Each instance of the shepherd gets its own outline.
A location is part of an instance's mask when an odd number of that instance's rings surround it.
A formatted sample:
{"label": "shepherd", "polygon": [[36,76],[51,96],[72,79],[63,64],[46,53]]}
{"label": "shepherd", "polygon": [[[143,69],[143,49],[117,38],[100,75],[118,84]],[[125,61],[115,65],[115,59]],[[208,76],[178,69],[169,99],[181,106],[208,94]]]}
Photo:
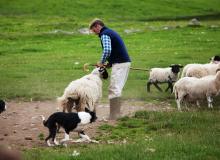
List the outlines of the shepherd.
{"label": "shepherd", "polygon": [[122,91],[125,84],[127,80],[130,68],[131,62],[131,60],[128,54],[128,52],[124,43],[122,39],[119,35],[119,34],[105,26],[104,22],[102,20],[98,19],[94,19],[90,24],[90,30],[94,33],[99,36],[101,42],[102,50],[102,55],[100,60],[101,61],[97,63],[97,66],[102,67],[107,63],[107,66],[112,68],[110,81],[108,99],[109,97],[110,107],[110,112],[109,119],[114,120],[120,117]]}

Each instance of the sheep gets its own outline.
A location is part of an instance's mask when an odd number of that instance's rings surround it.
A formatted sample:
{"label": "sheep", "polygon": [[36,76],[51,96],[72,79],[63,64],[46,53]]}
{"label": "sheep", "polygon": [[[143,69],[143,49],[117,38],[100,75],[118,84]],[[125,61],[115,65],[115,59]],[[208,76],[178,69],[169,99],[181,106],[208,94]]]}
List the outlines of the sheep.
{"label": "sheep", "polygon": [[[189,64],[185,65],[182,71],[181,78],[186,77],[195,77],[200,78],[207,75],[210,75],[210,73],[202,70],[206,70],[213,67],[214,66],[209,64],[216,64],[220,63],[220,56],[214,56],[210,58],[210,63],[204,64]],[[215,71],[211,74],[213,75],[213,73],[215,74]]]}
{"label": "sheep", "polygon": [[202,64],[198,65],[190,66],[187,70],[185,74],[186,77],[194,77],[199,78],[209,75],[215,75],[218,68],[220,68],[220,64]]}
{"label": "sheep", "polygon": [[215,64],[220,63],[220,56],[216,55],[210,58],[210,63],[211,63]]}
{"label": "sheep", "polygon": [[212,104],[213,100],[213,96],[217,96],[219,94],[220,90],[220,71],[219,71],[215,74],[217,75],[211,75],[200,78],[192,77],[184,77],[177,81],[174,85],[174,92],[178,110],[181,110],[181,103],[185,101],[192,102],[197,102],[198,107],[199,105],[199,100],[202,99],[206,98],[208,103],[208,108],[213,108]]}
{"label": "sheep", "polygon": [[178,77],[178,73],[180,72],[180,68],[184,67],[183,66],[178,64],[173,64],[166,68],[152,68],[150,71],[150,75],[147,84],[147,91],[150,92],[150,85],[152,84],[160,91],[162,91],[162,89],[156,84],[161,83],[168,83],[168,86],[165,91],[168,91],[169,87],[171,91],[172,94],[173,88],[173,82],[175,82],[176,81]]}
{"label": "sheep", "polygon": [[86,75],[79,79],[73,81],[66,87],[62,96],[58,98],[57,97],[58,102],[61,106],[63,108],[63,112],[68,111],[66,112],[71,112],[74,105],[77,112],[81,111],[85,111],[85,107],[87,106],[90,110],[95,112],[96,110],[96,106],[102,96],[102,78],[107,79],[108,78],[108,74],[107,70],[103,67],[99,68],[95,68],[90,74]]}

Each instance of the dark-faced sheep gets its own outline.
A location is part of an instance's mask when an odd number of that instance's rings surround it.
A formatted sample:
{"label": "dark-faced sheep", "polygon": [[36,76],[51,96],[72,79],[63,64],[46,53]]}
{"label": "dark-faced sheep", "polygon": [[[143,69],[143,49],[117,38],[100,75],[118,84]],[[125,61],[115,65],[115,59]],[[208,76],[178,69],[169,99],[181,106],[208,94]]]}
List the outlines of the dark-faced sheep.
{"label": "dark-faced sheep", "polygon": [[168,86],[165,91],[169,91],[167,90],[170,89],[172,94],[173,88],[173,83],[177,81],[178,77],[178,73],[180,72],[180,68],[184,67],[183,66],[178,64],[174,64],[166,68],[152,68],[150,71],[150,75],[147,84],[147,89],[149,93],[150,91],[150,85],[154,84],[153,85],[160,91],[162,91],[162,90],[158,85],[158,83],[168,83]]}

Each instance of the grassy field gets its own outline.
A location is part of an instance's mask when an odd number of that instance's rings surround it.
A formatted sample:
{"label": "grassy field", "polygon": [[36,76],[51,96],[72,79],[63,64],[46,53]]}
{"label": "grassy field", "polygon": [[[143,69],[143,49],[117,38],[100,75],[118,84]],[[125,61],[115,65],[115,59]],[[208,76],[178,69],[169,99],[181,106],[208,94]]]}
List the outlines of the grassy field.
{"label": "grassy field", "polygon": [[[31,1],[23,0],[0,0],[0,98],[8,100],[39,100],[54,99],[62,94],[63,90],[69,82],[86,74],[82,69],[83,64],[88,62],[93,63],[97,62],[102,54],[99,39],[94,35],[82,35],[79,30],[88,27],[90,21],[96,17],[102,18],[110,28],[114,29],[121,35],[125,42],[132,60],[132,67],[144,68],[159,67],[165,67],[175,63],[185,64],[190,63],[206,63],[214,55],[220,55],[220,0],[214,0],[160,0],[156,2],[152,0],[141,1],[123,0],[118,1],[82,0]],[[137,113],[135,117],[130,119],[126,117],[120,121],[118,126],[102,126],[99,131],[104,133],[99,138],[103,141],[110,139],[119,143],[112,145],[101,144],[97,145],[75,145],[68,148],[56,148],[52,149],[38,148],[24,152],[26,159],[122,159],[220,159],[219,146],[220,148],[219,111],[218,107],[215,112],[206,110],[189,113],[177,113],[143,112]],[[165,101],[175,107],[174,97],[169,93],[159,93],[154,87],[149,95],[146,91],[146,84],[149,72],[137,71],[131,71],[123,93],[123,100],[133,99],[138,101],[158,103]],[[188,21],[196,16],[201,23],[201,27],[188,27]],[[104,81],[104,93],[102,101],[107,101],[107,95],[108,81]],[[79,157],[70,156],[75,149],[81,152]],[[220,101],[217,99],[214,105],[219,107]],[[126,138],[127,144],[121,144]]]}
{"label": "grassy field", "polygon": [[[81,160],[85,159],[88,160],[93,159],[102,160],[123,159],[121,160],[146,159],[154,159],[152,160],[162,159],[166,160],[175,159],[188,160],[186,159],[215,160],[220,159],[220,153],[219,148],[220,144],[219,133],[220,133],[219,126],[220,121],[218,112],[206,112],[182,112],[184,113],[176,112],[137,112],[133,118],[129,118],[125,117],[119,121],[117,126],[105,125],[101,126],[100,128],[102,135],[97,138],[103,144],[92,144],[88,145],[84,144],[78,144],[72,145],[66,148],[60,147],[49,149],[36,148],[31,150],[26,151],[24,155],[26,160],[44,160],[51,159],[67,160],[76,159]],[[74,156],[72,155],[74,151],[80,152],[80,156]],[[114,144],[107,144],[108,141],[112,142]]]}

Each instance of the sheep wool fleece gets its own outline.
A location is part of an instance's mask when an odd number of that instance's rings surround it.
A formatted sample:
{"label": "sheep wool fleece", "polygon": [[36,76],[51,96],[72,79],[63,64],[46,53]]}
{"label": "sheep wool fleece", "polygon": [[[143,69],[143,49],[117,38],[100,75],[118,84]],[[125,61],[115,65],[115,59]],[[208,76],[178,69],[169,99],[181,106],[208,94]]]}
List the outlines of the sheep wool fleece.
{"label": "sheep wool fleece", "polygon": [[128,76],[128,75],[130,68],[131,63],[129,62],[125,62],[127,63],[116,63],[112,65],[111,80],[110,79],[109,94],[109,99],[114,99],[112,98],[120,97],[122,93],[122,90],[127,80]]}

